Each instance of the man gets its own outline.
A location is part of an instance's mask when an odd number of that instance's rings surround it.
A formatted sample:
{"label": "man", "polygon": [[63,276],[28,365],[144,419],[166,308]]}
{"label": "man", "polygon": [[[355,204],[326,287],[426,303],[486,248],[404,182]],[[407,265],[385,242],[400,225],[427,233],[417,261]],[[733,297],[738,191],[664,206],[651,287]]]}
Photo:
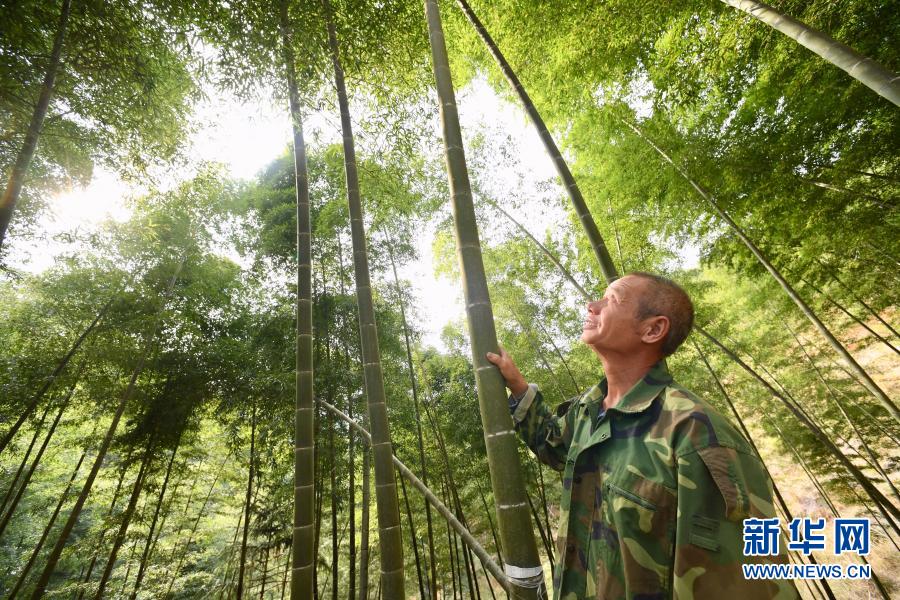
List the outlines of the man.
{"label": "man", "polygon": [[[674,382],[664,361],[687,337],[693,324],[693,307],[687,294],[671,280],[645,273],[632,273],[610,284],[601,300],[588,302],[581,340],[598,355],[606,377],[584,394],[550,411],[536,385],[527,383],[507,352],[486,355],[500,370],[511,393],[510,406],[518,433],[542,462],[563,473],[556,566],[554,570],[554,599],[571,600],[585,598],[643,600],[668,598],[745,600],[760,598],[795,598],[796,590],[789,581],[745,580],[741,569],[743,545],[743,519],[775,517],[770,480],[748,443],[716,410]],[[783,555],[753,558],[753,562],[787,562]]]}

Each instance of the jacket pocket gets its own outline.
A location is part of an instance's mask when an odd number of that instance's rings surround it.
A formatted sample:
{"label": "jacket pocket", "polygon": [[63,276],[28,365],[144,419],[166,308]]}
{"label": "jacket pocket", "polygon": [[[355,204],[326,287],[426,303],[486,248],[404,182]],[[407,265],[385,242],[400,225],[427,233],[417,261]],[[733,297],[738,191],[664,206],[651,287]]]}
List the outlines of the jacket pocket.
{"label": "jacket pocket", "polygon": [[597,565],[611,575],[617,575],[626,597],[630,598],[638,594],[669,594],[675,527],[675,491],[627,470],[618,476],[607,478],[603,485],[604,501],[600,517],[605,521],[604,525],[615,534],[616,548],[611,548],[612,553],[600,553],[600,560],[607,560],[613,564]]}

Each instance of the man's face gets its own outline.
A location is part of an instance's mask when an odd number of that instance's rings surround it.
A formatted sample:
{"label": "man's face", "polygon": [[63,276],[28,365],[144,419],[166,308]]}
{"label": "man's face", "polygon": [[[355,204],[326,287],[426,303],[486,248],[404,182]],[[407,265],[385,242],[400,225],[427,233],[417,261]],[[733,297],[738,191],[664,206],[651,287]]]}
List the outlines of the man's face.
{"label": "man's face", "polygon": [[645,291],[648,282],[640,277],[627,276],[613,282],[605,291],[603,298],[588,303],[581,340],[598,352],[609,351],[625,353],[640,346],[641,342],[640,322],[637,318],[638,300]]}

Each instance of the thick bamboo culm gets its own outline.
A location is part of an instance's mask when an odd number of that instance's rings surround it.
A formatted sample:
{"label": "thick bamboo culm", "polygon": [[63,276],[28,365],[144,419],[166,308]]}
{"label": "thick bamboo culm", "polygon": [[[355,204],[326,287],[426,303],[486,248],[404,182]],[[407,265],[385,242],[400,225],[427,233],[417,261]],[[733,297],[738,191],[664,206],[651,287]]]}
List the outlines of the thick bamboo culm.
{"label": "thick bamboo culm", "polygon": [[[501,567],[497,564],[463,524],[454,516],[450,509],[435,496],[414,473],[399,460],[396,456],[392,456],[392,462],[407,481],[418,490],[459,535],[473,552],[482,562],[498,584],[507,592],[512,593],[509,582]],[[334,406],[320,399],[319,403],[358,432],[365,442],[371,446],[372,439],[369,433],[361,425]]]}
{"label": "thick bamboo culm", "polygon": [[504,568],[510,580],[516,598],[539,598],[545,594],[543,572],[539,557],[518,454],[518,443],[506,399],[505,384],[499,370],[487,360],[486,353],[498,351],[495,326],[480,247],[480,243],[448,57],[437,0],[425,0],[425,9],[444,140],[455,227],[457,251],[463,283],[467,318],[482,424],[504,558]]}
{"label": "thick bamboo culm", "polygon": [[293,49],[293,33],[289,19],[287,0],[281,0],[279,8],[283,64],[288,87],[294,160],[294,180],[296,193],[297,247],[296,358],[295,436],[294,441],[294,513],[292,539],[291,600],[301,600],[313,597],[315,569],[314,502],[315,497],[313,367],[311,239],[311,225],[308,172]]}
{"label": "thick bamboo culm", "polygon": [[371,431],[374,441],[372,445],[376,485],[376,499],[381,569],[380,580],[385,598],[405,598],[403,549],[398,491],[392,461],[393,451],[391,439],[371,284],[356,157],[348,99],[335,28],[331,19],[329,3],[325,0],[323,4],[340,112],[343,141],[344,161],[352,243],[364,383]]}
{"label": "thick bamboo culm", "polygon": [[794,40],[814,53],[848,73],[852,77],[896,105],[900,107],[900,77],[872,59],[862,55],[846,45],[788,15],[764,3],[753,0],[720,0],[726,4],[742,11]]}

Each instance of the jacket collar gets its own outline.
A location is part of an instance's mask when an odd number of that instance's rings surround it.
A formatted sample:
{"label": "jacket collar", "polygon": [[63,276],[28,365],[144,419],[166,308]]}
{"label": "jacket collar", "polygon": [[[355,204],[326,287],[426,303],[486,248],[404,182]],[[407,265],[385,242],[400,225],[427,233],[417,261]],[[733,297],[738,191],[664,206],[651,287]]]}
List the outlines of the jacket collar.
{"label": "jacket collar", "polygon": [[[664,358],[653,365],[643,378],[634,385],[622,398],[616,406],[609,409],[625,413],[638,413],[646,410],[663,389],[673,382]],[[591,398],[599,403],[605,398],[608,392],[608,383],[605,376],[600,382],[596,389],[600,393]]]}

